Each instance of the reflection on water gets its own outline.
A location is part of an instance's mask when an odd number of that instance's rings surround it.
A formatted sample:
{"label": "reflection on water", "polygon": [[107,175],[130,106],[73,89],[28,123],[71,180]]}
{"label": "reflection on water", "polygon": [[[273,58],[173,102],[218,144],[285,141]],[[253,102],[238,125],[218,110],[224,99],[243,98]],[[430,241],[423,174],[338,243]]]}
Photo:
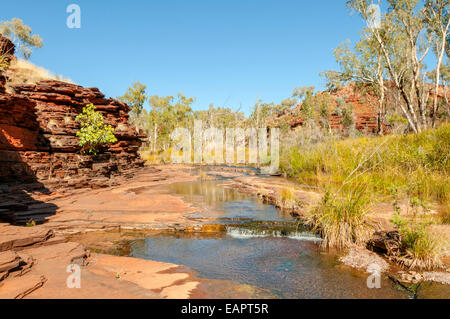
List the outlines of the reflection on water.
{"label": "reflection on water", "polygon": [[221,212],[218,216],[209,211],[212,214],[204,217],[210,217],[221,218],[225,221],[228,219],[248,219],[262,221],[296,221],[288,214],[277,210],[274,206],[261,203],[256,197],[245,194],[232,189],[220,187],[220,181],[204,181],[202,182],[197,182],[179,183],[171,185],[170,189],[176,193],[184,196],[188,201],[205,203],[215,210]]}
{"label": "reflection on water", "polygon": [[188,201],[206,203],[212,208],[204,213],[206,217],[214,218],[226,224],[227,232],[210,235],[176,233],[158,234],[143,240],[137,240],[131,243],[131,256],[185,265],[196,271],[202,277],[211,279],[228,280],[240,284],[245,284],[269,290],[272,295],[282,298],[407,298],[408,294],[393,287],[389,280],[383,279],[381,289],[368,289],[366,283],[367,275],[344,268],[331,255],[319,253],[320,238],[306,231],[291,216],[281,213],[273,206],[263,204],[253,197],[234,190],[220,187],[218,180],[175,184],[171,186],[173,192],[185,196]]}
{"label": "reflection on water", "polygon": [[208,205],[214,205],[221,202],[236,201],[248,199],[248,195],[240,193],[235,190],[221,187],[218,187],[218,181],[204,181],[202,182],[197,182],[177,183],[169,186],[169,188],[176,192],[178,194],[184,195],[193,200],[197,200],[201,197]]}
{"label": "reflection on water", "polygon": [[360,273],[341,268],[334,258],[329,255],[319,253],[317,244],[313,241],[271,237],[239,239],[226,235],[209,238],[194,238],[180,234],[160,234],[147,239],[134,241],[131,245],[131,256],[185,265],[197,271],[200,276],[204,278],[228,280],[241,284],[246,284],[270,290],[272,294],[281,298],[407,298],[407,294],[394,288],[389,280],[383,279],[381,289],[369,289],[366,285],[366,276]]}

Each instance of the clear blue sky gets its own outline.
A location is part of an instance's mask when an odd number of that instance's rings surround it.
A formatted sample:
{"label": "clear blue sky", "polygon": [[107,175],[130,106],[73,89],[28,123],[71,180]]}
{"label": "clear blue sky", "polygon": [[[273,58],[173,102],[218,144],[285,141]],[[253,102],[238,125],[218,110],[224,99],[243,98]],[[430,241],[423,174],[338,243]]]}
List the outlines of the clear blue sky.
{"label": "clear blue sky", "polygon": [[[9,20],[14,17],[19,17],[44,39],[44,47],[34,52],[31,61],[52,71],[70,78],[80,85],[98,87],[108,96],[116,97],[123,94],[133,81],[139,81],[147,85],[149,94],[175,95],[179,92],[191,97],[196,97],[195,109],[205,109],[211,103],[236,109],[241,105],[246,114],[258,97],[267,102],[279,102],[290,95],[295,87],[313,85],[323,89],[323,82],[318,73],[325,70],[336,68],[333,51],[336,46],[347,39],[357,40],[363,23],[359,17],[350,15],[343,0],[304,1],[300,0],[133,0],[126,1],[85,0],[18,0],[1,2],[0,21]],[[66,27],[66,8],[71,2],[81,6],[82,20],[81,29],[70,29]]]}

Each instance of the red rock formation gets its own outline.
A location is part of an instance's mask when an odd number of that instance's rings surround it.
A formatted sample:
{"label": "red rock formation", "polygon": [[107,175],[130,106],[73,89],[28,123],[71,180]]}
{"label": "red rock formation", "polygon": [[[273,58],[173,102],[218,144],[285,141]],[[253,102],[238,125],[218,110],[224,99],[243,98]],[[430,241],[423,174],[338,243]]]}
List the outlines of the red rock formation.
{"label": "red rock formation", "polygon": [[[48,187],[94,187],[111,184],[110,177],[144,165],[137,153],[144,135],[136,132],[135,128],[128,123],[129,106],[112,98],[107,98],[96,88],[89,88],[58,81],[42,81],[32,85],[17,85],[13,87],[15,94],[6,94],[4,88],[4,82],[0,82],[0,182],[9,180],[22,181],[31,178],[43,183]],[[93,103],[103,115],[106,123],[116,128],[114,133],[118,140],[116,144],[109,146],[104,153],[96,157],[81,155],[76,134],[80,124],[74,120],[86,104]],[[11,48],[11,43],[0,35],[0,47]]]}
{"label": "red rock formation", "polygon": [[[0,34],[0,57],[2,58],[2,62],[6,62],[8,65],[13,58],[14,58],[15,48],[14,44],[9,40],[5,38]],[[6,79],[1,73],[1,68],[0,71],[0,93],[4,93],[5,91],[4,85],[6,81]]]}
{"label": "red rock formation", "polygon": [[[354,85],[348,85],[334,92],[330,93],[330,100],[331,104],[330,106],[333,110],[329,117],[329,122],[332,129],[341,132],[345,130],[343,123],[342,125],[343,116],[337,113],[337,107],[338,105],[336,101],[339,98],[344,98],[344,102],[348,105],[352,106],[355,126],[356,129],[362,132],[369,133],[376,133],[378,129],[377,115],[375,107],[377,102],[376,99],[368,94],[364,95],[355,90]],[[292,128],[298,127],[304,124],[304,121],[301,116],[296,116],[288,115],[286,118]],[[296,113],[301,114],[300,111],[302,106],[301,104],[296,107]],[[318,92],[316,96],[325,94],[327,92]]]}
{"label": "red rock formation", "polygon": [[[352,107],[355,126],[356,129],[364,133],[378,133],[378,117],[377,110],[379,101],[370,91],[364,92],[364,88],[357,88],[354,84],[350,84],[330,93],[326,92],[318,92],[315,96],[320,96],[328,93],[330,97],[330,109],[333,109],[329,117],[329,121],[331,128],[339,132],[345,132],[345,128],[342,122],[343,117],[337,113],[338,99],[342,99],[345,104]],[[304,125],[304,121],[300,115],[293,114],[301,114],[301,110],[302,104],[299,104],[293,111],[274,119],[270,121],[269,125],[276,125],[280,119],[288,122],[292,128]],[[393,83],[385,82],[387,89],[385,99],[388,106],[394,106],[398,104],[396,97],[396,90]],[[442,85],[438,89],[438,99],[441,100],[443,99],[450,100],[450,89]],[[433,84],[427,84],[424,91],[428,92],[428,102],[432,102],[435,90]],[[381,128],[384,133],[389,133],[391,129],[388,124],[381,123]]]}

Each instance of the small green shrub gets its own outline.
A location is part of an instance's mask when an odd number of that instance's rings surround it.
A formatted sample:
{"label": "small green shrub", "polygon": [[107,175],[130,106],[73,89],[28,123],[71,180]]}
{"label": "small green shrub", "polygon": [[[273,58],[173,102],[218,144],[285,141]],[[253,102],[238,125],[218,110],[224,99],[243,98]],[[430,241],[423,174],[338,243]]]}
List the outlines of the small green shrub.
{"label": "small green shrub", "polygon": [[287,201],[293,201],[295,200],[295,196],[294,192],[292,188],[291,188],[286,187],[281,189],[280,194],[281,200],[286,202]]}
{"label": "small green shrub", "polygon": [[353,111],[353,108],[350,106],[348,106],[342,110],[342,116],[341,123],[345,128],[349,128],[356,123],[355,122]]}
{"label": "small green shrub", "polygon": [[26,227],[32,227],[36,226],[36,222],[34,220],[30,219],[31,220],[26,223]]}
{"label": "small green shrub", "polygon": [[76,117],[76,121],[80,123],[81,127],[76,135],[79,137],[79,145],[82,149],[83,153],[94,155],[97,155],[100,150],[104,146],[117,142],[117,138],[113,134],[114,130],[111,125],[105,124],[102,114],[96,110],[95,106],[91,103],[83,108],[83,112]]}
{"label": "small green shrub", "polygon": [[440,259],[442,249],[442,245],[440,241],[427,231],[427,227],[429,223],[416,217],[408,219],[404,218],[397,214],[392,217],[392,221],[398,229],[401,235],[403,247],[406,253],[397,260],[409,268],[432,269],[443,267]]}

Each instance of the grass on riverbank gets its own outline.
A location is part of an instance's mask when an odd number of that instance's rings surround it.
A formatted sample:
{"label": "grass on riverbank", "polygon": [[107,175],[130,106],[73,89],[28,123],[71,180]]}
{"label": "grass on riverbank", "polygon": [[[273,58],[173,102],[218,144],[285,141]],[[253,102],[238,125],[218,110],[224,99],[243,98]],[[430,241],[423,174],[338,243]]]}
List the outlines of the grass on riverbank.
{"label": "grass on riverbank", "polygon": [[445,243],[426,229],[432,224],[432,222],[420,216],[411,216],[404,218],[398,215],[394,215],[392,222],[395,224],[401,235],[403,248],[404,251],[403,256],[396,256],[396,261],[410,268],[428,269],[443,268],[443,265],[440,259],[441,258]]}
{"label": "grass on riverbank", "polygon": [[321,203],[306,215],[306,223],[312,226],[313,231],[320,234],[323,239],[321,247],[342,249],[350,247],[353,244],[361,245],[368,241],[375,227],[375,225],[367,215],[370,204],[370,199],[367,195],[365,185],[355,185],[345,191],[345,195],[331,193],[330,191],[325,192]]}
{"label": "grass on riverbank", "polygon": [[[432,221],[436,224],[448,224],[449,216],[448,210],[450,201],[448,177],[450,172],[450,123],[433,130],[429,130],[417,135],[391,135],[383,137],[361,137],[342,140],[330,135],[322,137],[315,143],[308,143],[303,140],[296,143],[282,143],[281,169],[287,176],[292,177],[300,183],[315,186],[324,190],[325,194],[321,203],[307,214],[307,221],[324,239],[323,244],[324,248],[333,248],[344,249],[353,244],[364,244],[369,238],[376,226],[371,220],[368,213],[371,203],[379,201],[391,201],[395,209],[399,200],[407,199],[413,211],[427,210],[428,203],[438,203],[440,212]],[[427,227],[423,226],[414,219],[399,228],[407,254],[401,257],[398,262],[410,267],[431,269],[441,267],[440,254],[442,250],[442,243],[430,234]]]}
{"label": "grass on riverbank", "polygon": [[415,197],[423,201],[435,201],[446,206],[450,198],[450,187],[448,181],[450,170],[450,124],[445,124],[436,129],[425,131],[420,134],[392,135],[381,137],[364,137],[342,140],[329,139],[315,145],[293,146],[286,146],[282,148],[281,161],[281,169],[286,175],[295,178],[298,182],[323,188],[330,187],[338,188],[343,184],[357,182],[365,184],[368,192],[373,199],[392,199],[396,197],[411,198]]}

